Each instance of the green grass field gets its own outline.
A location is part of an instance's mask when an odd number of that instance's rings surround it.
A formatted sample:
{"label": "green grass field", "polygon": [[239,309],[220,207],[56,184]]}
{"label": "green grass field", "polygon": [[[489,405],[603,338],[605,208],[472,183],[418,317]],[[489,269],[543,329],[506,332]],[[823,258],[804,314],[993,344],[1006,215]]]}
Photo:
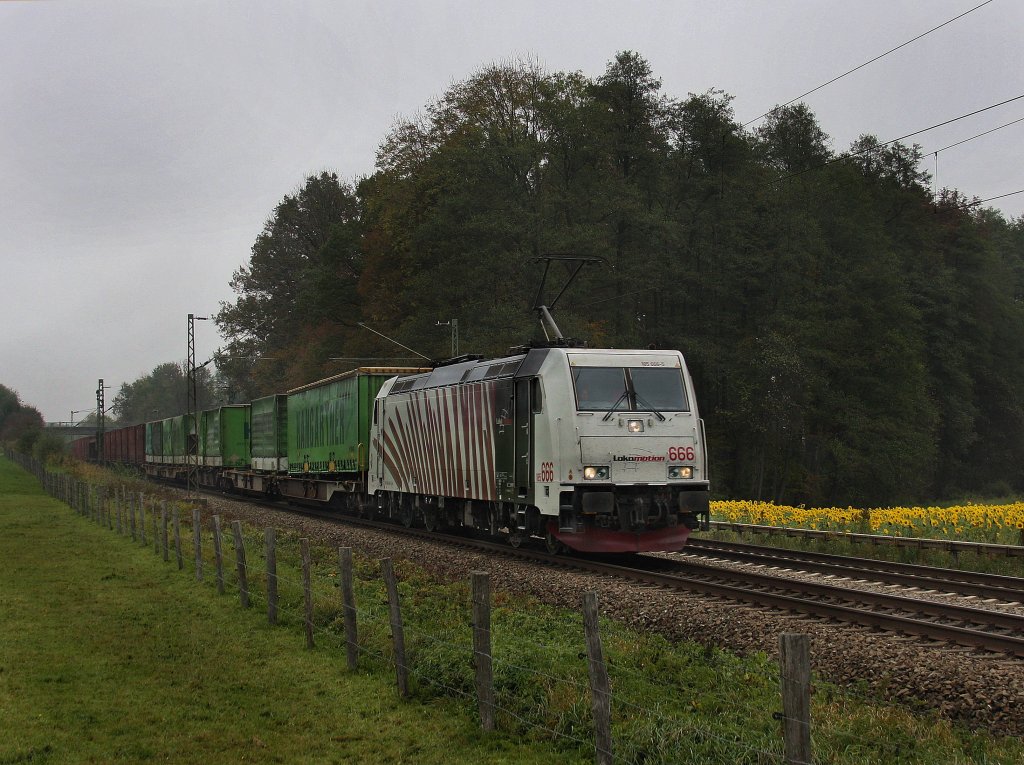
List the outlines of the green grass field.
{"label": "green grass field", "polygon": [[565,754],[535,743],[521,745],[500,734],[484,737],[471,717],[451,703],[399,703],[389,674],[347,673],[336,653],[304,650],[294,630],[271,628],[260,611],[247,611],[159,559],[151,550],[126,543],[43,494],[34,479],[0,457],[0,763],[68,763],[155,762],[186,763],[456,763],[565,761]]}

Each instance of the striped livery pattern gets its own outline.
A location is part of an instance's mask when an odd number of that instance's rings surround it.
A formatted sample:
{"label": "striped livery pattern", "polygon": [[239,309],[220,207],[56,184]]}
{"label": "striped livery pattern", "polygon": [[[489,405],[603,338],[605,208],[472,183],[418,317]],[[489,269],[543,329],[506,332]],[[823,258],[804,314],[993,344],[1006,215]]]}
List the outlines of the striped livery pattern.
{"label": "striped livery pattern", "polygon": [[385,480],[400,491],[448,497],[493,500],[497,499],[494,444],[496,382],[487,381],[403,393],[386,399],[382,432],[384,465],[388,475]]}

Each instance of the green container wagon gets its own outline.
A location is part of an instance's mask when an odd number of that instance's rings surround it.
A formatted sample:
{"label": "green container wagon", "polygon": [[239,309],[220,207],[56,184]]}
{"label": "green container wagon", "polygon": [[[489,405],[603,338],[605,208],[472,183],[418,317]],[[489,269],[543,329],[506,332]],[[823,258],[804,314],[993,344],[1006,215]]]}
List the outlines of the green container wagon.
{"label": "green container wagon", "polygon": [[199,453],[202,465],[221,467],[248,467],[250,460],[250,406],[246,404],[224,406],[202,412],[200,416],[199,443]]}
{"label": "green container wagon", "polygon": [[327,475],[362,472],[366,470],[370,422],[375,396],[385,381],[399,374],[407,374],[416,370],[380,368],[359,368],[346,373],[289,391],[287,403],[287,454],[289,475],[316,474]]}
{"label": "green container wagon", "polygon": [[251,469],[260,471],[281,472],[288,470],[288,396],[284,394],[277,394],[254,400],[251,405]]}

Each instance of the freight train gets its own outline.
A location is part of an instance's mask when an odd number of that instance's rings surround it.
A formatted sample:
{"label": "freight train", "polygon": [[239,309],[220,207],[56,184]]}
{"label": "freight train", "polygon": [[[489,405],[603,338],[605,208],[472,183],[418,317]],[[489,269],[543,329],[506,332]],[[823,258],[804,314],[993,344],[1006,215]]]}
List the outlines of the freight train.
{"label": "freight train", "polygon": [[[603,350],[553,345],[520,349],[503,358],[459,357],[429,368],[362,368],[243,405],[231,405],[104,433],[104,460],[135,465],[151,477],[184,482],[191,458],[201,485],[244,494],[274,497],[439,529],[469,528],[519,546],[527,538],[543,539],[549,549],[602,553],[675,550],[683,547],[692,529],[706,527],[710,511],[706,439],[683,354],[673,350]],[[80,439],[71,449],[82,458],[95,454],[95,439]]]}

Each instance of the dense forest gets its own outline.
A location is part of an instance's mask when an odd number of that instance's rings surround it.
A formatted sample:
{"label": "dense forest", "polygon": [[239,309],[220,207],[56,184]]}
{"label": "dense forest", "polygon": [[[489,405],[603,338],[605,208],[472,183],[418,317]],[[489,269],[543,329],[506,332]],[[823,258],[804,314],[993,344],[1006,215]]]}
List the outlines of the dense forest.
{"label": "dense forest", "polygon": [[362,364],[401,363],[408,353],[360,326],[360,322],[434,358],[449,355],[449,320],[458,319],[461,351],[494,355],[541,332],[532,309],[545,253],[572,253],[603,258],[603,266],[589,267],[557,307],[561,328],[593,347],[678,347],[689,360],[712,447],[711,472],[714,494],[809,504],[884,504],[1024,490],[1024,302],[1024,219],[1008,220],[950,190],[932,195],[919,148],[863,136],[845,150],[836,150],[804,103],[778,108],[750,131],[736,122],[728,95],[716,90],[670,98],[641,55],[620,53],[597,79],[516,62],[492,66],[453,86],[415,118],[399,121],[380,145],[374,173],[352,185],[327,172],[312,176],[276,207],[231,284],[238,299],[222,306],[217,321],[226,339],[217,367],[234,401],[282,390]]}

